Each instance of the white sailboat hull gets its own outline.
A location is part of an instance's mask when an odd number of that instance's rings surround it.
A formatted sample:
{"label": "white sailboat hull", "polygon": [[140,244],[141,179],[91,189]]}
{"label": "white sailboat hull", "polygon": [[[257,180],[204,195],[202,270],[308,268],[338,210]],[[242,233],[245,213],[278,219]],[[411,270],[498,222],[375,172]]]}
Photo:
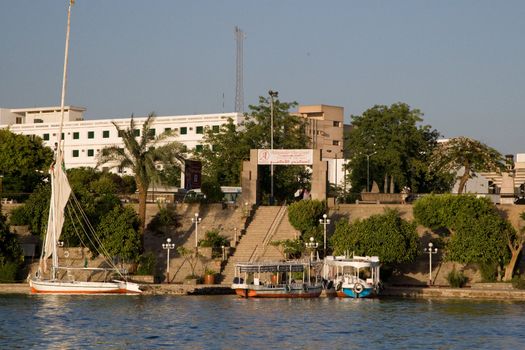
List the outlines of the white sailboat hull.
{"label": "white sailboat hull", "polygon": [[32,293],[61,294],[139,294],[142,292],[140,289],[138,284],[124,281],[102,282],[67,281],[58,281],[30,279],[29,282]]}

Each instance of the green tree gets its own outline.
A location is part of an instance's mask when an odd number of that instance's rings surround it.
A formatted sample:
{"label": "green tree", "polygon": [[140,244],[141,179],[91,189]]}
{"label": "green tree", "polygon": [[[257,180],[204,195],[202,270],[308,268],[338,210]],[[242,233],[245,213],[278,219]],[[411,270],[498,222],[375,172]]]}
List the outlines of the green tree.
{"label": "green tree", "polygon": [[326,204],[324,201],[314,200],[303,200],[293,203],[288,206],[288,218],[291,225],[302,233],[302,234],[315,228],[319,226],[319,220],[326,211]]}
{"label": "green tree", "polygon": [[440,169],[440,171],[445,171],[456,174],[463,168],[463,173],[459,178],[458,194],[462,194],[466,183],[470,178],[475,177],[477,172],[488,171],[500,171],[505,169],[505,162],[503,156],[496,150],[476,140],[465,137],[452,138],[445,142],[439,143],[432,154],[432,160],[430,164],[430,169]]}
{"label": "green tree", "polygon": [[[217,181],[220,185],[239,186],[242,161],[250,158],[250,149],[271,148],[271,117],[270,102],[268,98],[260,97],[258,105],[249,105],[250,112],[246,113],[244,121],[237,126],[231,119],[218,130],[208,129],[204,136],[204,148],[195,155],[203,162],[203,172],[205,177]],[[275,100],[274,105],[273,131],[274,149],[298,149],[307,148],[309,140],[304,132],[305,122],[303,118],[291,114],[289,110],[297,106],[296,102],[288,103]],[[293,198],[293,193],[299,188],[304,187],[305,182],[309,175],[303,166],[275,166],[274,171],[274,193],[276,198],[282,200],[288,198]],[[270,167],[262,167],[260,177],[262,191],[268,193],[270,189]]]}
{"label": "green tree", "polygon": [[219,202],[223,199],[224,195],[218,182],[207,180],[202,182],[201,187],[201,191],[206,197],[206,201],[214,203]]}
{"label": "green tree", "polygon": [[[457,196],[453,195],[429,195],[417,200],[413,207],[414,215],[419,224],[438,231],[447,238],[446,251],[446,259],[462,263],[475,263],[488,265],[495,264],[506,264],[509,260],[508,242],[513,242],[517,234],[508,221],[502,218],[493,203],[488,198],[478,198],[472,195]],[[514,266],[507,264],[507,269],[513,270]]]}
{"label": "green tree", "polygon": [[97,228],[97,233],[102,242],[102,246],[106,249],[110,256],[117,256],[125,261],[136,262],[139,257],[141,249],[141,243],[139,231],[139,219],[133,208],[128,206],[124,207],[116,206],[102,218]]}
{"label": "green tree", "polygon": [[337,221],[336,229],[331,241],[334,250],[334,254],[344,254],[347,252],[352,252],[356,255],[374,255],[379,256],[381,262],[388,265],[413,262],[418,254],[418,245],[419,239],[414,222],[409,222],[401,218],[398,211],[389,209],[384,214],[374,215],[366,219],[360,220],[350,223],[344,220]]}
{"label": "green tree", "polygon": [[2,175],[0,191],[11,193],[31,193],[34,189],[46,176],[53,157],[52,149],[44,146],[42,139],[36,136],[31,136],[16,134],[12,133],[9,129],[0,129],[0,175]]}
{"label": "green tree", "polygon": [[0,206],[0,283],[7,282],[11,282],[15,280],[17,271],[23,260],[23,253],[17,238],[15,234],[11,233],[5,216],[1,214],[1,204]]}
{"label": "green tree", "polygon": [[[82,229],[85,223],[81,216],[74,214],[79,212],[79,206],[92,227],[97,227],[102,217],[113,210],[113,208],[122,206],[116,194],[118,186],[110,180],[115,178],[104,173],[98,172],[90,168],[76,168],[68,170],[68,177],[74,194],[70,198],[66,211],[65,221],[61,238],[67,246],[75,246],[84,245],[94,252],[98,246],[93,244]],[[51,192],[49,183],[41,183],[23,205],[14,210],[10,219],[12,224],[23,225],[28,225],[32,233],[43,238],[46,231],[49,208],[49,203]]]}
{"label": "green tree", "polygon": [[227,123],[221,126],[218,132],[214,129],[207,129],[203,137],[204,146],[202,151],[195,155],[202,163],[202,169],[204,177],[212,181],[217,181],[220,185],[229,186],[236,186],[240,185],[240,175],[243,160],[249,159],[250,151],[250,146],[244,136],[244,130],[236,125],[230,117]]}
{"label": "green tree", "polygon": [[406,103],[397,103],[390,106],[377,105],[367,110],[360,116],[352,116],[352,129],[347,135],[346,152],[351,155],[348,167],[349,177],[353,188],[361,189],[366,188],[369,168],[370,180],[370,186],[373,180],[380,185],[380,190],[388,192],[388,188],[392,182],[395,188],[390,191],[398,191],[405,186],[411,187],[413,191],[420,192],[434,191],[438,188],[449,185],[446,179],[442,179],[442,173],[429,174],[428,164],[430,155],[438,137],[439,133],[428,125],[418,125],[423,121],[421,112],[417,109],[411,109]]}
{"label": "green tree", "polygon": [[145,228],[146,208],[146,197],[150,184],[158,179],[157,164],[179,164],[183,159],[183,147],[180,143],[168,140],[173,134],[170,132],[165,132],[156,137],[153,134],[152,125],[155,119],[155,114],[151,113],[142,125],[140,136],[137,136],[138,127],[132,115],[128,129],[122,129],[115,123],[113,123],[124,144],[124,148],[116,146],[106,147],[99,154],[98,164],[107,164],[112,167],[127,168],[132,170],[133,172],[138,192],[139,202],[140,231],[142,236]]}

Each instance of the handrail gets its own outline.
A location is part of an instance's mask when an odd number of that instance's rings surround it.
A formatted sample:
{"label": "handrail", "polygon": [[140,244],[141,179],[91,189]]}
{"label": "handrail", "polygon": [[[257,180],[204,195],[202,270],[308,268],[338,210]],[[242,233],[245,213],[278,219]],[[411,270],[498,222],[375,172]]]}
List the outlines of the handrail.
{"label": "handrail", "polygon": [[[263,256],[266,252],[269,243],[271,239],[275,234],[283,219],[286,213],[286,204],[282,206],[281,207],[268,231],[263,240],[263,250],[260,256]],[[255,257],[259,259],[259,256]]]}
{"label": "handrail", "polygon": [[252,258],[253,258],[258,249],[259,245],[256,245],[255,249],[253,251],[248,260],[250,262],[252,262]]}

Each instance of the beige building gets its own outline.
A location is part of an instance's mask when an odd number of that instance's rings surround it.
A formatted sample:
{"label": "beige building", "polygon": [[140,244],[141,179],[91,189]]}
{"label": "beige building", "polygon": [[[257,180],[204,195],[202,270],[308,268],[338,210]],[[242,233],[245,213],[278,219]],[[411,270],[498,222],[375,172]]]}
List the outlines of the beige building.
{"label": "beige building", "polygon": [[344,135],[344,107],[324,105],[307,105],[305,106],[299,106],[297,114],[307,119],[307,124],[306,133],[310,140],[312,149],[319,149],[323,150],[322,155],[323,158],[329,158],[333,159],[337,158],[342,159],[344,147],[343,143]]}
{"label": "beige building", "polygon": [[307,127],[305,131],[311,142],[310,147],[313,149],[321,149],[321,153],[322,159],[328,162],[328,181],[339,186],[344,186],[344,180],[346,173],[344,165],[347,161],[344,151],[344,133],[349,131],[350,125],[344,125],[344,107],[324,105],[320,105],[313,105],[299,106],[297,114],[307,119]]}

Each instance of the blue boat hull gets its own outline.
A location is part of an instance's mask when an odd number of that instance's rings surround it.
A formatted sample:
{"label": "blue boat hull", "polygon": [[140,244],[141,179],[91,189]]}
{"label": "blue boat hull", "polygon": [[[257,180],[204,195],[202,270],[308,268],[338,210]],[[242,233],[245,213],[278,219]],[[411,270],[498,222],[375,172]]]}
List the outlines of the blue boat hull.
{"label": "blue boat hull", "polygon": [[373,292],[373,288],[366,288],[360,293],[355,293],[355,291],[351,288],[342,288],[342,293],[338,293],[339,297],[340,296],[355,298],[364,298],[372,296]]}

